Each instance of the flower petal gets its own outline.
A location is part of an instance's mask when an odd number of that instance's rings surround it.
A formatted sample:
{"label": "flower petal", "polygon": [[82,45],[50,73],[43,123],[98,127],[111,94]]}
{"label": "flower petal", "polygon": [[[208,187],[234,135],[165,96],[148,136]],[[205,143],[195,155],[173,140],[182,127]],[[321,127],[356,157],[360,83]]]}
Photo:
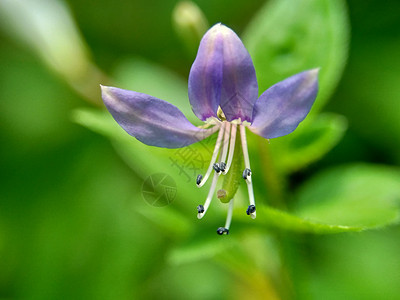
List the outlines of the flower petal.
{"label": "flower petal", "polygon": [[239,37],[229,28],[223,25],[215,25],[213,28],[217,26],[219,34],[222,36],[223,46],[223,75],[220,105],[224,113],[227,120],[230,121],[240,118],[244,121],[252,122],[253,107],[258,97],[258,87],[254,65],[248,52]]}
{"label": "flower petal", "polygon": [[316,98],[318,89],[318,73],[319,69],[312,69],[314,70],[305,71],[290,77],[274,85],[265,91],[258,99],[254,107],[253,122],[249,128],[255,133],[266,138],[274,138],[286,135],[295,130],[299,124],[308,114]]}
{"label": "flower petal", "polygon": [[227,120],[230,121],[240,118],[250,122],[253,112],[253,107],[258,95],[258,86],[254,66],[249,54],[238,36],[229,28],[221,24],[216,24],[205,34],[201,41],[197,56],[192,66],[189,77],[189,98],[193,111],[201,120],[205,120],[209,117],[216,117],[218,106],[221,106]]}
{"label": "flower petal", "polygon": [[199,141],[207,137],[216,131],[216,127],[207,130],[196,127],[190,123],[178,108],[169,103],[154,97],[140,93],[107,86],[101,86],[103,100],[107,108],[119,125],[128,133],[147,145],[168,148],[178,148],[186,146]]}
{"label": "flower petal", "polygon": [[204,35],[200,43],[199,49],[195,60],[190,71],[188,83],[188,92],[189,98],[193,111],[198,118],[203,121],[210,117],[217,117],[217,112],[220,101],[222,78],[223,46],[223,42],[220,35],[214,26]]}

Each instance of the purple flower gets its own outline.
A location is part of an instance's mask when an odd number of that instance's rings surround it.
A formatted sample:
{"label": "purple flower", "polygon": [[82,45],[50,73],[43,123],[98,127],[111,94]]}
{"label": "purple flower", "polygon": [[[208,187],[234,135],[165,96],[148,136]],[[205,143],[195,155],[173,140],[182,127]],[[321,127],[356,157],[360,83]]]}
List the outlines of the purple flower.
{"label": "purple flower", "polygon": [[[189,80],[189,101],[196,116],[206,124],[201,127],[193,126],[176,106],[146,94],[110,87],[102,86],[102,98],[107,108],[119,125],[128,133],[147,145],[168,148],[180,148],[199,141],[218,131],[218,137],[209,168],[204,176],[198,175],[196,182],[199,187],[203,186],[213,172],[213,177],[209,193],[204,205],[198,205],[198,219],[202,218],[206,212],[214,195],[219,175],[228,173],[232,163],[238,129],[240,133],[245,169],[242,174],[247,184],[250,204],[245,212],[253,218],[257,217],[251,178],[251,171],[246,138],[246,127],[251,131],[267,139],[280,137],[291,133],[308,114],[315,100],[318,89],[318,69],[305,71],[288,78],[272,86],[258,97],[258,87],[255,70],[250,56],[240,39],[232,30],[221,24],[215,24],[202,38],[196,58],[190,71]],[[228,234],[232,216],[233,198],[229,203],[228,215],[225,226],[218,229],[217,234]]]}

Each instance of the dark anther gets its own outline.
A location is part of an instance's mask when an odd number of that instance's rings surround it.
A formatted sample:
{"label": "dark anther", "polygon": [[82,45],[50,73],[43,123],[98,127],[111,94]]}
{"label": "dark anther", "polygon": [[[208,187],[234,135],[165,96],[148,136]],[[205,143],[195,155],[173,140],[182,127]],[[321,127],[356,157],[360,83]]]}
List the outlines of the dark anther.
{"label": "dark anther", "polygon": [[197,208],[198,213],[204,213],[204,206],[202,205],[198,205]]}
{"label": "dark anther", "polygon": [[246,180],[249,175],[250,177],[252,173],[250,169],[248,168],[246,168],[243,172],[243,178]]}
{"label": "dark anther", "polygon": [[255,212],[256,210],[256,209],[255,205],[249,205],[246,211],[247,215],[249,215]]}
{"label": "dark anther", "polygon": [[219,163],[214,163],[213,167],[216,172],[219,173],[220,173],[221,170],[220,167]]}
{"label": "dark anther", "polygon": [[219,166],[221,171],[221,172],[225,172],[226,168],[226,163],[225,162],[221,162]]}
{"label": "dark anther", "polygon": [[217,230],[217,233],[218,235],[229,234],[229,229],[223,227],[219,227]]}
{"label": "dark anther", "polygon": [[200,184],[203,177],[200,173],[197,177],[196,182],[197,186],[198,185]]}

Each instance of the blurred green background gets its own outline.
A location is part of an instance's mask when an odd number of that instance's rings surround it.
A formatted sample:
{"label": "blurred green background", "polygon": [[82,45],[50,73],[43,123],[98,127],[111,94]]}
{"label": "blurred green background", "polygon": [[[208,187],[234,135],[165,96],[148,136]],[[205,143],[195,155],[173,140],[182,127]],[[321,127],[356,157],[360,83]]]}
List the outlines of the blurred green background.
{"label": "blurred green background", "polygon": [[[196,5],[178,6],[179,1],[30,0],[0,0],[0,135],[1,149],[0,230],[0,299],[400,299],[400,229],[398,225],[400,197],[400,87],[398,83],[400,72],[400,1],[339,1],[319,0],[235,1],[195,0]],[[226,206],[214,201],[207,216],[199,222],[196,217],[196,206],[204,201],[208,188],[198,189],[193,181],[171,165],[171,158],[177,158],[177,150],[158,149],[143,145],[123,132],[103,109],[98,84],[107,84],[148,93],[174,103],[197,125],[187,99],[187,78],[199,39],[207,27],[218,22],[226,24],[241,36],[254,60],[261,92],[274,83],[305,69],[321,67],[320,92],[310,116],[294,134],[266,142],[249,133],[250,157],[253,168],[255,194],[258,212],[256,221],[244,216],[247,200],[245,188],[238,192],[230,235],[221,237],[214,232],[225,220]],[[165,173],[173,177],[177,185],[177,197],[171,205],[159,208],[148,205],[141,196],[142,181],[153,173]],[[207,151],[195,145],[195,149],[208,160]],[[196,165],[203,173],[207,166]]]}

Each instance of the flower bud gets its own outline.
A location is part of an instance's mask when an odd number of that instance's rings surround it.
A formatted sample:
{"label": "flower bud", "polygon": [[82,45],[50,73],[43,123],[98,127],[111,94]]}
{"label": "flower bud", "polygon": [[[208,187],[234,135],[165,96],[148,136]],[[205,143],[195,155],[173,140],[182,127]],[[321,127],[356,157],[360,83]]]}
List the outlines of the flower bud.
{"label": "flower bud", "polygon": [[207,30],[209,26],[207,20],[205,16],[198,6],[194,3],[190,1],[182,1],[177,4],[174,9],[172,16],[173,25],[176,32],[179,37],[187,49],[190,55],[194,57],[196,53],[198,46],[203,35]]}

